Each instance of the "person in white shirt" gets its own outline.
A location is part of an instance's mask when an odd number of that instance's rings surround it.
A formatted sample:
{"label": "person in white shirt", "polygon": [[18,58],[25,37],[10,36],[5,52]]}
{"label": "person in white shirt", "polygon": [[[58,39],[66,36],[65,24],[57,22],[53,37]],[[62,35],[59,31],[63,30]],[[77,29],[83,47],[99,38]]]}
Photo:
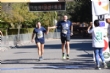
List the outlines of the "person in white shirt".
{"label": "person in white shirt", "polygon": [[106,21],[108,24],[108,33],[109,45],[109,49],[110,47],[110,16],[108,16],[107,18],[106,16]]}
{"label": "person in white shirt", "polygon": [[104,68],[107,68],[107,66],[105,62],[104,57],[102,51],[103,53],[104,43],[104,38],[105,34],[104,36],[105,32],[104,34],[104,28],[102,27],[100,27],[99,20],[95,20],[94,22],[94,26],[91,30],[90,28],[91,28],[93,24],[88,27],[88,33],[91,33],[92,35],[92,46],[94,49],[95,59],[96,65],[96,69],[102,69],[100,68],[100,64],[99,57],[100,57],[103,63]]}

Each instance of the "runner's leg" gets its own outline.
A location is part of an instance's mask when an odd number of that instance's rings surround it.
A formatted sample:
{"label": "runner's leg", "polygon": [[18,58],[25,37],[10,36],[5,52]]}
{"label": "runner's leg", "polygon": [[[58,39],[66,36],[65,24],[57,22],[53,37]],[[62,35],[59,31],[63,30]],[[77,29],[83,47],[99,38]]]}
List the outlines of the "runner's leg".
{"label": "runner's leg", "polygon": [[69,59],[70,48],[69,41],[67,41],[66,44],[66,49],[67,59]]}
{"label": "runner's leg", "polygon": [[62,58],[65,59],[65,37],[61,36],[61,40],[62,46]]}
{"label": "runner's leg", "polygon": [[41,56],[43,56],[44,50],[44,44],[41,44]]}
{"label": "runner's leg", "polygon": [[41,54],[41,43],[39,42],[37,42],[38,52],[39,59],[40,59],[42,55]]}
{"label": "runner's leg", "polygon": [[69,59],[70,47],[70,41],[69,43],[70,39],[70,36],[67,36],[66,41],[66,51],[67,57],[65,58]]}

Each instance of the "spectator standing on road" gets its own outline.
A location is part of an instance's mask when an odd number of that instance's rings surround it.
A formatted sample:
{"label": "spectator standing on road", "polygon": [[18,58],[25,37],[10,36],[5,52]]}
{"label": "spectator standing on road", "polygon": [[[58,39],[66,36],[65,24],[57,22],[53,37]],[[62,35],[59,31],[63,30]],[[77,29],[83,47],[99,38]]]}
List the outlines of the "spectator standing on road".
{"label": "spectator standing on road", "polygon": [[[58,27],[61,31],[60,33],[62,46],[62,58],[64,59],[66,59],[64,58],[69,59],[70,45],[69,46],[70,38],[70,37],[73,33],[73,27],[71,21],[68,20],[68,16],[66,15],[64,15],[63,18],[63,20],[58,22],[56,26],[50,27],[48,27],[48,31],[50,29],[54,29]],[[65,54],[65,48],[66,50],[66,57]]]}
{"label": "spectator standing on road", "polygon": [[2,41],[2,39],[3,34],[1,30],[0,33],[0,45]]}
{"label": "spectator standing on road", "polygon": [[[3,37],[2,31],[0,31],[0,45],[2,41],[2,35]],[[0,49],[1,51],[1,47]],[[1,63],[1,59],[0,61]]]}
{"label": "spectator standing on road", "polygon": [[44,42],[45,44],[44,33],[48,34],[47,33],[47,32],[45,28],[41,26],[41,24],[42,23],[38,22],[37,21],[36,28],[34,28],[32,36],[32,42],[34,42],[34,36],[36,33],[35,41],[38,48],[39,61],[43,60],[43,56],[42,58],[44,51]]}
{"label": "spectator standing on road", "polygon": [[108,24],[108,32],[109,44],[109,49],[110,47],[110,16],[108,16],[107,18],[106,16],[106,21]]}
{"label": "spectator standing on road", "polygon": [[100,27],[99,22],[100,21],[96,20],[94,22],[94,28],[90,29],[92,26],[91,24],[88,29],[88,33],[92,33],[92,46],[94,49],[95,57],[96,65],[96,69],[101,69],[100,66],[99,56],[101,58],[104,68],[107,68],[107,66],[105,62],[104,57],[102,51],[103,53],[104,43],[104,35],[105,37],[104,28],[102,27]]}

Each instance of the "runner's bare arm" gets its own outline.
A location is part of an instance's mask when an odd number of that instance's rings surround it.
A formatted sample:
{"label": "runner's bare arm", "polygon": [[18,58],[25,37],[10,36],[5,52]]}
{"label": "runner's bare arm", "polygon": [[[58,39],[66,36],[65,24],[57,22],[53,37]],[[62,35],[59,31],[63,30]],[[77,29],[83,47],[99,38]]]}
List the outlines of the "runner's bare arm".
{"label": "runner's bare arm", "polygon": [[34,35],[36,34],[32,33],[32,37],[31,42],[35,41],[34,40]]}
{"label": "runner's bare arm", "polygon": [[87,30],[88,33],[91,33],[90,30],[92,26],[90,25]]}
{"label": "runner's bare arm", "polygon": [[48,30],[57,28],[57,26],[51,26],[53,27],[48,27]]}
{"label": "runner's bare arm", "polygon": [[89,32],[93,25],[92,21],[91,23],[90,21],[90,26],[88,27],[87,32]]}
{"label": "runner's bare arm", "polygon": [[53,27],[48,27],[48,33],[50,29],[56,29],[58,27],[56,26],[51,26]]}
{"label": "runner's bare arm", "polygon": [[45,33],[46,34],[50,33],[49,32],[48,28]]}
{"label": "runner's bare arm", "polygon": [[71,26],[71,35],[73,35],[73,23]]}

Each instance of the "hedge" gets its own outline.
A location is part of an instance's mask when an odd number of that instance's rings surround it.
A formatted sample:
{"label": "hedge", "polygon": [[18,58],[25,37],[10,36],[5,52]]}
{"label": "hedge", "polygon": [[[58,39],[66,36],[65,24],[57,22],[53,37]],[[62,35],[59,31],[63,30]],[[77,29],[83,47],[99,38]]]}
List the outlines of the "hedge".
{"label": "hedge", "polygon": [[[34,28],[21,28],[20,30],[20,34],[32,33]],[[8,29],[8,35],[14,35],[18,34],[18,29]]]}
{"label": "hedge", "polygon": [[[0,29],[3,33],[3,35],[17,35],[18,33],[18,29],[8,29],[0,28]],[[20,34],[32,33],[34,28],[21,28],[20,30]],[[50,32],[54,32],[56,30],[52,29],[51,28]]]}
{"label": "hedge", "polygon": [[[5,35],[17,35],[18,33],[18,29],[10,29],[0,28],[0,29],[5,37]],[[21,28],[20,30],[20,34],[32,33],[34,28]]]}

